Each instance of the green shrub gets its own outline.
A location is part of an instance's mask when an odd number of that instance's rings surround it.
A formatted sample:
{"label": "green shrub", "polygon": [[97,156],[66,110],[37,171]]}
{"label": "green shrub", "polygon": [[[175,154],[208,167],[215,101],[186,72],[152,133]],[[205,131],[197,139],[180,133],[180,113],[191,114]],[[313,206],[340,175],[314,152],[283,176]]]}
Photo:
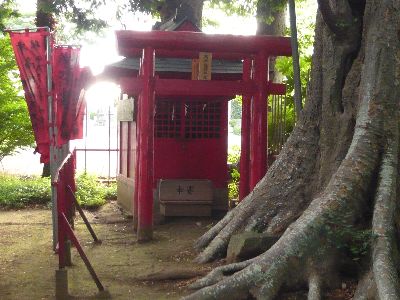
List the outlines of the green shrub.
{"label": "green shrub", "polygon": [[86,173],[82,173],[77,176],[76,180],[76,184],[77,188],[76,195],[78,201],[81,206],[87,208],[96,208],[101,206],[105,204],[106,200],[106,189],[99,181],[97,176]]}
{"label": "green shrub", "polygon": [[105,186],[105,199],[108,200],[116,200],[117,198],[117,186],[116,182],[110,182],[109,185]]}
{"label": "green shrub", "polygon": [[[50,205],[51,201],[51,189],[50,178],[42,178],[38,176],[20,176],[0,173],[0,207],[8,209],[22,208],[34,205]],[[116,183],[111,183],[107,186],[100,183],[97,176],[83,173],[77,176],[76,180],[77,188],[76,196],[82,207],[89,208],[96,208],[105,204],[107,199],[116,199]]]}
{"label": "green shrub", "polygon": [[42,205],[49,204],[51,200],[50,178],[43,178],[36,176],[23,177],[14,175],[4,174],[4,173],[0,175],[0,207],[7,208],[20,208],[32,205]]}
{"label": "green shrub", "polygon": [[238,165],[240,157],[240,148],[236,146],[233,146],[228,154],[228,162],[230,165],[230,169],[229,169],[231,180],[228,184],[228,195],[229,199],[234,200],[238,200],[239,196],[239,190],[240,174],[238,170],[239,166]]}

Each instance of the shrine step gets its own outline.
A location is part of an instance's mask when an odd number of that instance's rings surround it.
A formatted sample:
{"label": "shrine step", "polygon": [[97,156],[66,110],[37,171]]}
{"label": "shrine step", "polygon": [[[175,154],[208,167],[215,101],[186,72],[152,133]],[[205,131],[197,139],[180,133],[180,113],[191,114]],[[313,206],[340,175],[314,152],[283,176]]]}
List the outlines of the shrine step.
{"label": "shrine step", "polygon": [[211,204],[187,204],[189,203],[182,204],[160,203],[160,211],[161,215],[168,217],[169,216],[173,217],[174,216],[197,216],[201,217],[206,216],[211,216]]}

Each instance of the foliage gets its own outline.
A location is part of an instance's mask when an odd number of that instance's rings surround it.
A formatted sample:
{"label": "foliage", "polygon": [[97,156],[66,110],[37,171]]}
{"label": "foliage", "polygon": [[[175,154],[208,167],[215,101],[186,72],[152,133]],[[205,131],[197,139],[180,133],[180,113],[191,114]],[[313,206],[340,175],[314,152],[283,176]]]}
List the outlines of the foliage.
{"label": "foliage", "polygon": [[233,200],[238,199],[239,195],[239,190],[240,174],[238,168],[239,168],[240,152],[240,148],[236,146],[234,146],[229,150],[231,150],[228,154],[228,162],[230,165],[229,173],[230,173],[231,180],[228,184],[228,195],[229,199]]}
{"label": "foliage", "polygon": [[[297,21],[298,42],[299,46],[300,66],[300,73],[302,98],[303,104],[305,101],[307,93],[307,88],[311,66],[313,48],[315,25],[315,18],[314,14],[310,14],[309,10],[314,11],[311,9],[307,10],[310,6],[310,2],[306,0],[306,3],[300,4],[298,8]],[[279,57],[276,61],[276,68],[284,77],[284,82],[287,88],[287,94],[289,97],[288,101],[293,107],[294,86],[292,57]],[[290,35],[289,29],[287,29],[287,35]]]}
{"label": "foliage", "polygon": [[53,1],[40,1],[40,5],[38,5],[38,11],[40,10],[43,14],[54,15],[58,17],[62,16],[66,20],[76,24],[76,28],[77,32],[90,31],[98,32],[99,31],[107,26],[106,21],[97,17],[97,10],[102,6],[106,5],[106,0],[83,0],[79,1],[59,0],[55,0]]}
{"label": "foliage", "polygon": [[242,97],[241,96],[237,96],[235,99],[231,100],[231,114],[230,118],[233,119],[241,119],[242,109],[242,104],[241,106],[242,101]]}
{"label": "foliage", "polygon": [[82,207],[89,208],[96,208],[101,206],[105,204],[107,199],[116,199],[116,184],[114,183],[107,186],[99,182],[99,178],[95,175],[90,174],[86,173],[82,173],[77,176],[76,181],[77,187],[76,196],[78,201]]}
{"label": "foliage", "polygon": [[7,208],[21,208],[31,205],[42,204],[40,205],[48,204],[51,200],[50,179],[36,176],[28,177],[23,177],[5,174],[0,174],[0,207]]}
{"label": "foliage", "polygon": [[19,15],[15,8],[14,0],[3,0],[1,4],[0,2],[0,32],[2,32],[7,26],[7,20],[10,18],[19,16]]}
{"label": "foliage", "polygon": [[349,211],[348,213],[340,216],[330,214],[326,217],[328,219],[323,228],[323,235],[326,236],[331,246],[345,252],[352,260],[357,261],[368,254],[370,250],[373,238],[373,235],[371,229],[355,228],[352,222],[348,222],[351,215]]}
{"label": "foliage", "polygon": [[108,185],[104,186],[105,190],[105,199],[108,200],[116,200],[117,198],[117,186],[116,182],[110,182]]}
{"label": "foliage", "polygon": [[[45,178],[37,176],[20,176],[0,173],[0,207],[9,209],[22,208],[33,205],[50,205],[51,197],[51,191],[50,178],[46,177]],[[76,180],[77,184],[77,189],[76,196],[81,205],[86,208],[96,208],[105,204],[108,199],[116,199],[116,184],[112,183],[108,186],[101,184],[96,176],[83,173],[77,176]]]}
{"label": "foliage", "polygon": [[[19,79],[19,75],[10,42],[9,37],[0,33],[0,53],[2,54],[0,58],[0,147],[0,160],[6,156],[14,153],[19,148],[33,145],[34,141],[32,128],[28,113],[27,106],[22,95],[22,87]],[[16,15],[12,8],[11,1],[5,1],[0,7],[0,26],[6,26],[8,19]]]}
{"label": "foliage", "polygon": [[224,11],[229,15],[233,15],[236,14],[241,16],[250,15],[255,15],[256,9],[257,1],[251,0],[234,1],[226,0],[210,0],[210,5],[211,7],[220,9]]}

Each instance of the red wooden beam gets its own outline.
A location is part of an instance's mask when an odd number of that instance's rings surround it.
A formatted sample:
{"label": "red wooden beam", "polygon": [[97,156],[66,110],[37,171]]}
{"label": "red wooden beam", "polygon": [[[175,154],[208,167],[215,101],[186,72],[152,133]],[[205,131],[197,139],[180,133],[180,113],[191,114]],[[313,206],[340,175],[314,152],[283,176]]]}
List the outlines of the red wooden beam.
{"label": "red wooden beam", "polygon": [[155,105],[154,84],[154,49],[150,47],[146,47],[143,52],[141,75],[143,79],[143,89],[138,98],[138,113],[139,117],[138,130],[141,149],[139,152],[139,173],[136,173],[136,180],[138,180],[138,218],[137,239],[142,242],[151,240],[153,236],[153,183],[154,161],[154,153],[153,149],[154,143],[154,109]]}
{"label": "red wooden beam", "polygon": [[275,83],[269,81],[267,85],[268,93],[270,95],[285,95],[286,93],[286,86],[285,84]]}
{"label": "red wooden beam", "polygon": [[143,88],[143,78],[139,77],[121,77],[118,82],[118,83],[121,87],[121,89],[123,92],[128,94],[132,96],[135,95],[139,95],[141,92]]}
{"label": "red wooden beam", "polygon": [[193,80],[171,79],[156,79],[155,84],[155,91],[157,95],[166,96],[229,96],[233,97],[236,95],[245,93],[252,94],[256,92],[256,84],[252,81],[245,82],[243,81],[223,81]]}
{"label": "red wooden beam", "polygon": [[[174,49],[175,50],[165,49],[160,49],[156,50],[156,57],[180,58],[190,58],[194,59],[199,57],[199,51]],[[218,53],[213,53],[213,59],[234,60],[244,59],[249,56],[249,53],[238,52],[236,53],[220,53],[216,52]],[[127,52],[125,53],[127,57],[140,57],[142,50],[141,48],[137,48],[131,47],[133,48],[124,48]]]}
{"label": "red wooden beam", "polygon": [[290,38],[286,37],[266,36],[239,36],[222,34],[214,35],[196,32],[153,31],[145,32],[143,31],[116,31],[119,54],[128,57],[134,55],[136,49],[142,49],[146,47],[151,47],[157,50],[169,50],[173,54],[171,50],[178,49],[181,51],[202,51],[216,53],[236,53],[255,54],[259,52],[266,52],[272,56],[291,56],[291,51]]}
{"label": "red wooden beam", "polygon": [[[242,109],[241,132],[241,145],[240,168],[239,197],[239,201],[243,200],[244,197],[248,195],[250,191],[249,184],[249,174],[250,162],[249,158],[250,152],[250,130],[251,108],[251,104],[252,96],[249,94],[243,94],[242,99]],[[243,79],[245,83],[251,81],[252,61],[249,59],[245,59],[243,63]]]}
{"label": "red wooden beam", "polygon": [[[165,96],[228,96],[232,96],[244,94],[254,94],[257,90],[256,84],[253,80],[243,81],[217,81],[174,79],[155,79],[155,91],[156,95]],[[139,95],[142,90],[143,78],[130,78],[124,77],[119,80],[122,90],[129,95]]]}

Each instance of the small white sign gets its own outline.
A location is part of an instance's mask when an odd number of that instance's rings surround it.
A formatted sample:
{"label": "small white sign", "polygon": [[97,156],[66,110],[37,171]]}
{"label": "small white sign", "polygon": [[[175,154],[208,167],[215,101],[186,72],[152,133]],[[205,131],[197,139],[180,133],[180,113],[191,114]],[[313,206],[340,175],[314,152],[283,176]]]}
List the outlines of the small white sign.
{"label": "small white sign", "polygon": [[134,99],[132,98],[123,98],[122,100],[118,100],[117,105],[117,120],[120,121],[134,121]]}

